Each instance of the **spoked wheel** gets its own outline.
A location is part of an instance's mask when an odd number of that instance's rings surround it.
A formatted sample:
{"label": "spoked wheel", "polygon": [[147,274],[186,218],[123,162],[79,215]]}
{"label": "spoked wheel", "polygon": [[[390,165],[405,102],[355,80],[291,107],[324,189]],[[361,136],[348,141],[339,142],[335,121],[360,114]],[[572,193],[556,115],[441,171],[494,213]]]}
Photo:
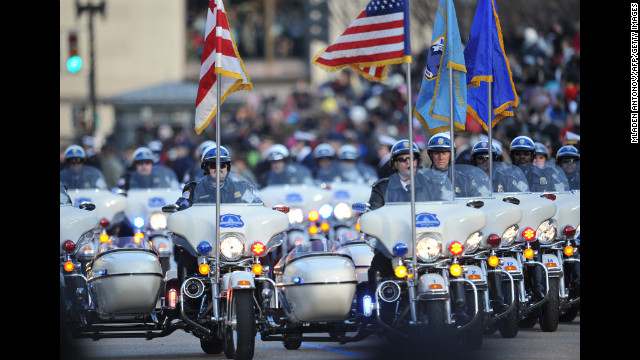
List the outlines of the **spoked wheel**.
{"label": "spoked wheel", "polygon": [[539,319],[541,329],[545,332],[552,332],[556,330],[558,326],[559,320],[559,298],[558,278],[549,279],[549,290],[548,288],[549,298],[541,307]]}
{"label": "spoked wheel", "polygon": [[255,318],[255,313],[253,305],[253,298],[251,290],[234,290],[229,310],[229,315],[232,324],[235,323],[235,328],[230,324],[225,325],[224,338],[224,352],[226,357],[230,359],[241,360],[249,360],[253,358],[254,353],[256,329]]}

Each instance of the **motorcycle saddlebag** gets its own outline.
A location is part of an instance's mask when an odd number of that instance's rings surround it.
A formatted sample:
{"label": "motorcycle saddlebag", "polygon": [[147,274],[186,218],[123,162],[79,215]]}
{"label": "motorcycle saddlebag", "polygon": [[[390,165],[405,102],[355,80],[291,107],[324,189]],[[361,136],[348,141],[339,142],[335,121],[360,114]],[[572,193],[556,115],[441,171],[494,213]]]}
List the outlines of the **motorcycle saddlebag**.
{"label": "motorcycle saddlebag", "polygon": [[139,315],[151,313],[155,307],[159,296],[163,276],[160,263],[157,254],[151,250],[139,249],[127,249],[123,248],[109,251],[97,255],[92,261],[88,270],[87,279],[91,296],[96,306],[99,317],[108,319],[114,315]]}
{"label": "motorcycle saddlebag", "polygon": [[356,275],[353,260],[347,255],[343,254],[319,252],[306,254],[296,256],[293,252],[275,266],[274,271],[278,277],[277,285],[280,289],[284,289],[284,308],[290,319],[295,322],[313,322],[340,321],[347,318],[352,304],[356,289]]}

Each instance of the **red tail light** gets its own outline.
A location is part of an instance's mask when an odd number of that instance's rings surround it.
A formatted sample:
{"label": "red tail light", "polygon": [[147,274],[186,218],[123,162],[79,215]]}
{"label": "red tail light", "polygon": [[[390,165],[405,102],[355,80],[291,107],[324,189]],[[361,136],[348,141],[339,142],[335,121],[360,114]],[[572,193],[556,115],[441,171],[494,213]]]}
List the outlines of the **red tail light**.
{"label": "red tail light", "polygon": [[176,306],[177,294],[177,290],[175,289],[170,289],[168,295],[168,304],[170,308],[174,309]]}
{"label": "red tail light", "polygon": [[569,239],[574,237],[576,232],[575,228],[569,225],[567,225],[563,230],[562,234],[567,238],[569,238]]}
{"label": "red tail light", "polygon": [[497,234],[492,234],[490,235],[489,235],[487,240],[488,244],[492,247],[497,247],[500,245],[501,239]]}
{"label": "red tail light", "polygon": [[109,220],[105,218],[102,218],[100,221],[100,226],[103,228],[107,228],[110,224]]}
{"label": "red tail light", "polygon": [[67,241],[63,242],[62,247],[63,250],[68,253],[73,253],[75,250],[75,243],[71,240],[65,240]]}

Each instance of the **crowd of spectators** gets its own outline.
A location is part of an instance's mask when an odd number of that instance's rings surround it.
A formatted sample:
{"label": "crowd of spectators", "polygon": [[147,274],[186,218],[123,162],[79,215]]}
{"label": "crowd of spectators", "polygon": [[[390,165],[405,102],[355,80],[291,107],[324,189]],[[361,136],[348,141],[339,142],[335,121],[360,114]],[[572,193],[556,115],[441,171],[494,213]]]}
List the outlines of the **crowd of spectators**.
{"label": "crowd of spectators", "polygon": [[[221,143],[231,152],[235,167],[256,176],[266,151],[272,144],[281,143],[290,149],[291,157],[295,158],[303,144],[312,148],[321,143],[328,142],[336,148],[345,143],[353,144],[361,151],[360,161],[377,167],[382,155],[378,150],[380,145],[389,146],[383,139],[397,139],[408,138],[406,69],[404,65],[390,66],[388,79],[383,82],[370,82],[348,69],[339,70],[327,83],[314,87],[300,79],[285,100],[264,95],[255,87],[246,102],[231,113],[222,113]],[[530,27],[524,28],[521,35],[510,38],[505,45],[519,100],[514,116],[503,119],[493,129],[493,138],[508,151],[503,152],[504,161],[509,161],[508,148],[512,139],[522,134],[544,144],[552,158],[560,147],[568,142],[567,133],[580,137],[580,32],[578,27],[556,23],[546,32],[540,32]],[[129,167],[129,158],[133,149],[159,139],[162,143],[161,160],[180,174],[195,162],[199,162],[197,148],[204,140],[215,140],[214,123],[197,137],[192,128],[184,129],[150,128],[142,129],[137,135],[137,142],[123,151],[116,151],[106,143],[98,154],[103,163],[111,163],[109,171],[125,171],[112,164],[118,158],[124,170]],[[457,134],[456,153],[462,153],[482,137],[484,131],[475,120],[468,117],[466,131]],[[411,69],[412,105],[415,106],[421,83],[421,77],[426,59],[426,47],[421,53],[414,53]],[[414,141],[423,149],[429,137],[418,121],[414,119],[413,126]],[[108,182],[119,177],[115,174],[105,173]],[[579,150],[579,141],[571,141]],[[306,134],[302,139],[293,133]]]}

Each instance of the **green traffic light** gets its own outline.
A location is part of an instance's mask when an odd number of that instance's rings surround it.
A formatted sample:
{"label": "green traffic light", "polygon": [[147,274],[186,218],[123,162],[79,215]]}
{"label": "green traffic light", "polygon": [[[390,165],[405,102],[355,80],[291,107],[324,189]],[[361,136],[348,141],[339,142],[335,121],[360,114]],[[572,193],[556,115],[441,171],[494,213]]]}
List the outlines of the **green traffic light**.
{"label": "green traffic light", "polygon": [[77,55],[69,58],[67,62],[67,70],[71,73],[76,73],[81,69],[82,65],[82,59],[78,56]]}

